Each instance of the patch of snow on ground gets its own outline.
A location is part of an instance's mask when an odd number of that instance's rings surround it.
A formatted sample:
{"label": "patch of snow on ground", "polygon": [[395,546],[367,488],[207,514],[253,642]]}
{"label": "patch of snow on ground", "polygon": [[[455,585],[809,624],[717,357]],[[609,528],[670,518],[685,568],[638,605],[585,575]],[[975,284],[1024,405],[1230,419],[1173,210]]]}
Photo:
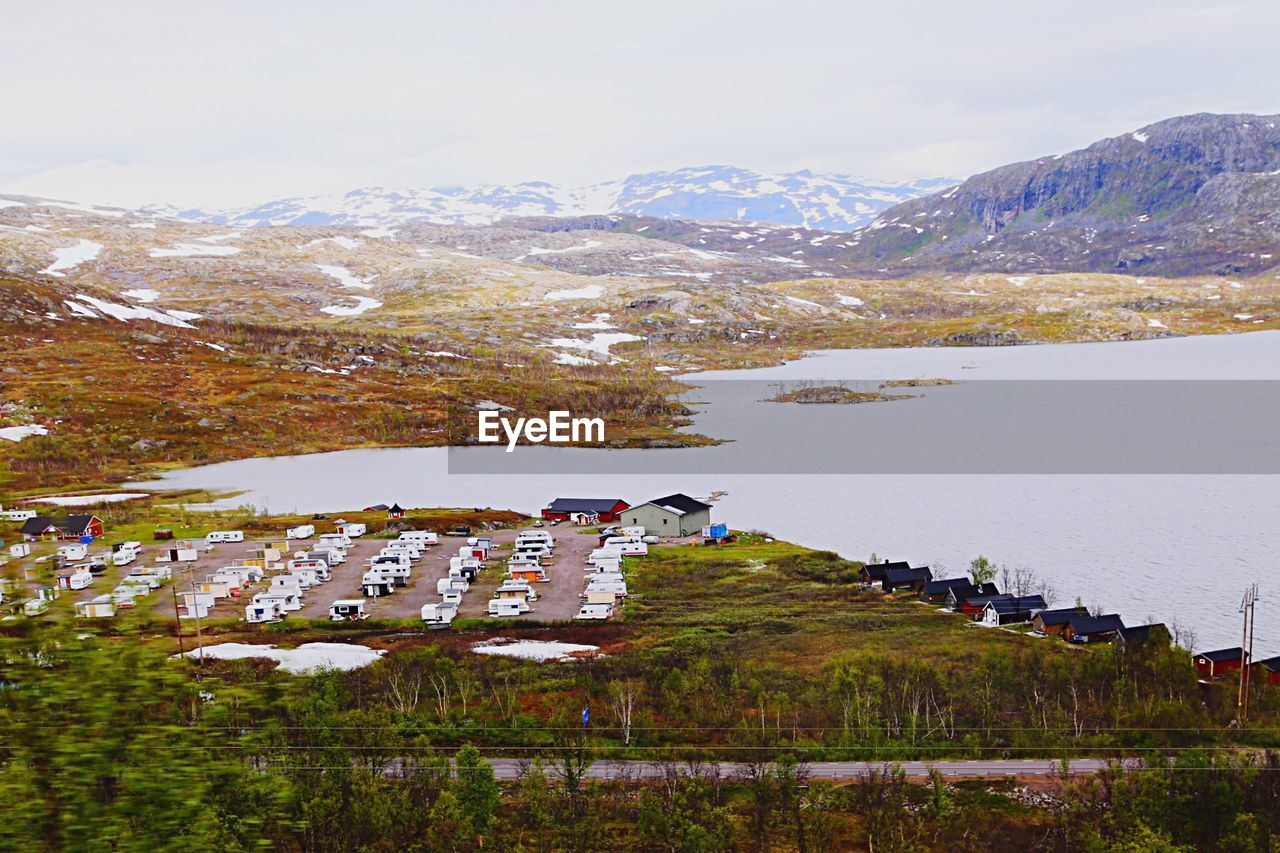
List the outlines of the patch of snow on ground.
{"label": "patch of snow on ground", "polygon": [[75,294],[76,298],[102,313],[122,321],[141,319],[149,320],[167,325],[185,328],[194,328],[190,324],[179,318],[163,312],[148,308],[115,304],[82,294]]}
{"label": "patch of snow on ground", "polygon": [[236,231],[228,233],[219,235],[214,235],[197,238],[200,242],[209,243],[215,243],[240,237],[242,232]]}
{"label": "patch of snow on ground", "polygon": [[360,246],[362,241],[343,236],[336,236],[334,237],[320,238],[313,240],[306,244],[306,248],[329,242],[347,250],[353,250]]}
{"label": "patch of snow on ground", "polygon": [[364,667],[377,661],[386,653],[382,650],[375,650],[358,644],[316,642],[303,644],[294,649],[282,649],[270,644],[221,643],[186,652],[185,657],[198,659],[202,653],[206,657],[228,660],[248,658],[268,658],[278,661],[278,668],[296,674],[310,673],[320,669],[351,670]]}
{"label": "patch of snow on ground", "polygon": [[574,660],[587,655],[593,656],[599,652],[599,646],[555,641],[533,640],[513,640],[505,638],[496,638],[473,645],[472,651],[479,654],[495,655],[542,662]]}
{"label": "patch of snow on ground", "polygon": [[153,258],[211,256],[230,256],[240,252],[240,247],[187,243],[178,243],[170,248],[156,248],[149,251],[149,256]]}
{"label": "patch of snow on ground", "polygon": [[356,296],[351,298],[357,301],[355,306],[332,305],[323,307],[320,311],[335,316],[357,316],[376,308],[381,307],[383,303],[368,297]]}
{"label": "patch of snow on ground", "polygon": [[687,319],[687,323],[693,325],[700,325],[706,323],[706,319],[695,318],[691,317]]}
{"label": "patch of snow on ground", "polygon": [[372,238],[392,238],[396,232],[396,228],[372,228],[363,230],[360,233],[365,236]]}
{"label": "patch of snow on ground", "polygon": [[787,300],[800,305],[822,309],[824,306],[812,301],[788,295],[789,296],[784,296]]}
{"label": "patch of snow on ground", "polygon": [[357,278],[342,266],[315,264],[316,268],[326,275],[337,280],[342,286],[367,290],[371,289],[372,278],[362,280]]}
{"label": "patch of snow on ground", "polygon": [[164,309],[164,313],[165,313],[179,320],[188,321],[202,318],[201,314],[174,309]]}
{"label": "patch of snow on ground", "polygon": [[558,353],[553,362],[555,364],[573,366],[592,366],[598,364],[594,360],[580,356],[573,355],[569,353]]}
{"label": "patch of snow on ground", "polygon": [[1234,318],[1240,320],[1247,320],[1252,319],[1254,315],[1245,313],[1239,313],[1233,315]]}
{"label": "patch of snow on ground", "polygon": [[599,313],[594,315],[594,319],[589,322],[577,322],[573,324],[573,328],[583,330],[598,329],[602,330],[616,328],[615,325],[608,322],[611,315],[608,313]]}
{"label": "patch of snow on ground", "polygon": [[155,229],[157,226],[156,222],[152,221],[143,221],[130,224],[129,227],[137,229]]}
{"label": "patch of snow on ground", "polygon": [[0,439],[7,440],[13,442],[19,442],[25,438],[34,435],[38,435],[43,436],[48,434],[48,429],[39,425],[23,425],[0,428]]}
{"label": "patch of snow on ground", "polygon": [[598,298],[603,295],[604,289],[602,285],[589,285],[582,288],[574,289],[551,291],[544,295],[544,299],[554,301],[576,299],[593,299]]}
{"label": "patch of snow on ground", "polygon": [[835,298],[839,304],[850,307],[856,307],[865,305],[864,301],[857,297],[840,294],[835,294]]}
{"label": "patch of snow on ground", "polygon": [[121,493],[114,493],[91,495],[57,496],[37,498],[35,502],[64,506],[84,506],[102,503],[114,503],[150,496],[145,493],[135,493],[123,492]]}
{"label": "patch of snow on ground", "polygon": [[158,300],[160,295],[159,292],[153,289],[136,289],[123,291],[121,294],[141,303],[152,303]]}
{"label": "patch of snow on ground", "polygon": [[74,316],[96,319],[100,319],[97,314],[85,306],[70,300],[64,300],[64,304],[68,306]]}
{"label": "patch of snow on ground", "polygon": [[126,212],[122,210],[113,210],[97,208],[91,205],[62,202],[48,201],[43,203],[51,206],[101,216],[116,218],[123,217]]}
{"label": "patch of snow on ground", "polygon": [[64,276],[63,270],[71,269],[84,262],[92,260],[97,257],[103,247],[100,243],[80,238],[76,245],[70,247],[54,248],[54,262],[48,267],[40,271],[40,273],[60,277]]}
{"label": "patch of snow on ground", "polygon": [[1131,134],[1131,138],[1136,141],[1140,143],[1145,143],[1150,138],[1147,134],[1139,131]]}
{"label": "patch of snow on ground", "polygon": [[624,342],[645,340],[641,337],[628,333],[595,333],[589,340],[570,338],[557,338],[550,341],[548,346],[552,347],[588,351],[607,357],[610,355],[610,347],[615,344]]}
{"label": "patch of snow on ground", "polygon": [[1147,323],[1148,327],[1155,328],[1168,328],[1165,324],[1159,320],[1154,318],[1148,318]]}
{"label": "patch of snow on ground", "polygon": [[601,242],[597,240],[587,239],[584,244],[580,245],[557,249],[535,247],[531,248],[524,254],[514,259],[516,263],[530,256],[534,256],[550,254],[562,254],[588,250],[600,246]]}

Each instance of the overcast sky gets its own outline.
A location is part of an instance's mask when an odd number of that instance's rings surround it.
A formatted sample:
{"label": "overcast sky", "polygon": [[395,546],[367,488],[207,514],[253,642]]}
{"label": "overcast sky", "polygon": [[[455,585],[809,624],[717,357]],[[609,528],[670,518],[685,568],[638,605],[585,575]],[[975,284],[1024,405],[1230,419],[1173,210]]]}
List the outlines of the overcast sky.
{"label": "overcast sky", "polygon": [[774,171],[804,169],[895,179],[931,175],[963,176],[1012,161],[1071,149],[1188,111],[1280,113],[1279,3],[1269,0],[1214,4],[1176,0],[1075,0],[1069,3],[903,0],[892,2],[598,2],[311,2],[85,3],[73,15],[70,4],[26,3],[5,9],[5,84],[0,87],[0,190],[125,205],[152,202],[210,206],[246,204],[281,196],[331,193],[368,185],[411,187],[538,180],[572,183],[613,179],[638,171],[717,163]]}

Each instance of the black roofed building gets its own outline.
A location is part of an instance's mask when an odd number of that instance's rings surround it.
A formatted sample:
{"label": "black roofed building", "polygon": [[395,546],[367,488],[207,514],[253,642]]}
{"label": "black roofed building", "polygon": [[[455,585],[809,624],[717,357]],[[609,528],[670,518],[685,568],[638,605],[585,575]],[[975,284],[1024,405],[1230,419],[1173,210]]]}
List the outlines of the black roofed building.
{"label": "black roofed building", "polygon": [[910,569],[908,561],[886,561],[879,563],[866,563],[860,571],[861,582],[872,584],[878,584],[883,582],[888,571],[903,570]]}
{"label": "black roofed building", "polygon": [[597,516],[600,522],[618,522],[622,513],[631,506],[624,500],[617,498],[556,498],[540,512],[544,519],[556,521],[570,521],[573,514],[578,513]]}
{"label": "black roofed building", "polygon": [[885,592],[891,592],[901,589],[908,589],[918,592],[922,591],[924,587],[932,578],[932,571],[926,567],[909,567],[905,569],[893,569],[886,571],[882,583],[882,587]]}
{"label": "black roofed building", "polygon": [[1227,648],[1195,653],[1193,659],[1197,674],[1206,679],[1215,679],[1239,670],[1242,666],[1246,657],[1244,650],[1239,647]]}
{"label": "black roofed building", "polygon": [[104,535],[104,523],[95,515],[78,514],[61,517],[38,516],[26,520],[20,530],[21,534],[29,540],[44,539],[77,540],[85,536],[100,537]]}
{"label": "black roofed building", "polygon": [[1099,642],[1108,642],[1114,639],[1117,633],[1125,627],[1120,616],[1116,614],[1107,614],[1096,616],[1085,614],[1074,616],[1068,621],[1063,636],[1070,642],[1082,643]]}
{"label": "black roofed building", "polygon": [[1042,596],[1037,594],[1024,596],[997,596],[988,601],[983,609],[982,620],[984,624],[995,626],[1025,622],[1029,622],[1036,611],[1046,609],[1047,605]]}
{"label": "black roofed building", "polygon": [[942,603],[948,610],[957,610],[963,601],[967,599],[999,594],[998,586],[991,582],[975,584],[968,578],[954,578],[956,579],[934,580],[926,584],[921,596],[923,600],[935,603]]}
{"label": "black roofed building", "polygon": [[1068,622],[1073,618],[1088,615],[1087,609],[1081,607],[1072,607],[1068,608],[1048,609],[1037,612],[1031,620],[1033,629],[1039,633],[1047,635],[1061,635],[1065,633]]}
{"label": "black roofed building", "polygon": [[662,536],[688,536],[700,533],[711,521],[711,505],[677,492],[634,507],[625,508],[621,519],[626,526],[642,526],[647,534]]}
{"label": "black roofed building", "polygon": [[1122,650],[1130,650],[1139,648],[1153,641],[1168,645],[1172,642],[1172,635],[1163,623],[1152,623],[1152,624],[1124,627],[1118,631],[1115,640],[1116,645]]}

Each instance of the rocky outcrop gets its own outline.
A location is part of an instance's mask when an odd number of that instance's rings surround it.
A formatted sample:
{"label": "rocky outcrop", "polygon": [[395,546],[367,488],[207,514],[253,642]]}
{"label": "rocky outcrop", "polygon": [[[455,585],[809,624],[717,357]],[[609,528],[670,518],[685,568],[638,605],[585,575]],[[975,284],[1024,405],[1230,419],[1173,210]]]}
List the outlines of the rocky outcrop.
{"label": "rocky outcrop", "polygon": [[846,255],[849,262],[898,274],[927,269],[963,271],[1135,271],[1163,275],[1260,272],[1276,264],[1271,254],[1280,237],[1280,116],[1198,114],[1166,120],[1067,154],[1014,164],[972,177],[956,188],[891,208],[853,238],[859,244]]}

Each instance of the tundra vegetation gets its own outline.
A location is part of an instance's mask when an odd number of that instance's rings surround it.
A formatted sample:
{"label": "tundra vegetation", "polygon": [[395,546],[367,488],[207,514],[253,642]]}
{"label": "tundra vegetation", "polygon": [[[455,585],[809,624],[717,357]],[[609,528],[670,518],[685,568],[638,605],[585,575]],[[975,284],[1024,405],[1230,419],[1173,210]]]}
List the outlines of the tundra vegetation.
{"label": "tundra vegetation", "polygon": [[[1280,720],[1280,690],[1257,684],[1248,728],[1235,728],[1235,684],[1200,685],[1185,650],[1155,644],[1122,654],[1112,647],[1081,649],[1004,630],[981,629],[909,597],[862,590],[856,582],[860,563],[747,533],[719,547],[658,549],[627,565],[634,596],[615,623],[591,625],[474,622],[449,631],[429,632],[413,622],[324,623],[292,620],[267,628],[214,619],[204,622],[204,642],[350,640],[388,650],[385,658],[363,669],[290,676],[265,660],[177,662],[173,620],[145,610],[99,628],[66,619],[61,598],[44,617],[0,622],[0,786],[11,819],[0,824],[0,844],[14,849],[112,847],[472,850],[623,850],[1034,849],[1269,849],[1280,836],[1280,758],[1270,752]],[[908,780],[893,764],[908,759],[1032,757],[1069,760],[1077,756],[1141,759],[1091,778],[1023,781]],[[471,645],[498,635],[600,645],[602,656],[548,663],[473,654]],[[665,768],[658,779],[588,780],[587,769],[620,759],[649,759]],[[813,777],[807,767],[818,760],[866,760],[881,768],[840,786]],[[519,758],[520,779],[496,781],[482,757]],[[138,531],[154,521],[143,508],[120,509]],[[293,518],[239,519],[272,530]],[[477,524],[511,523],[496,516],[470,519]],[[718,770],[717,760],[738,762],[737,771]]]}

